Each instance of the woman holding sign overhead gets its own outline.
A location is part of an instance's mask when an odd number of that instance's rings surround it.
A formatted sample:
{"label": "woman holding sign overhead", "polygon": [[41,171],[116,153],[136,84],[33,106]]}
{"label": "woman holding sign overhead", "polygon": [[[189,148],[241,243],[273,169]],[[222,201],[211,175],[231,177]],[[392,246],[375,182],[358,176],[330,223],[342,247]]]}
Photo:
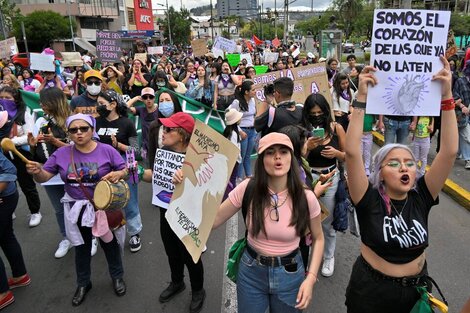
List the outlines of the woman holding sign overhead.
{"label": "woman holding sign overhead", "polygon": [[361,253],[353,267],[349,284],[346,293],[347,313],[373,313],[410,312],[420,297],[417,287],[425,287],[429,292],[432,286],[428,275],[425,250],[429,243],[428,220],[431,207],[439,202],[438,196],[448,175],[452,169],[457,151],[457,129],[454,100],[452,96],[451,83],[452,77],[447,59],[440,57],[445,67],[433,76],[433,80],[441,83],[442,136],[441,147],[429,170],[421,177],[417,178],[416,158],[407,146],[399,144],[384,145],[374,156],[372,174],[367,178],[364,167],[360,147],[366,105],[372,105],[366,102],[369,84],[373,86],[384,82],[377,82],[373,67],[366,67],[359,77],[359,89],[347,135],[346,158],[350,196],[356,208],[357,216],[361,232]]}
{"label": "woman holding sign overhead", "polygon": [[221,67],[221,74],[217,77],[215,81],[214,101],[213,105],[214,109],[226,111],[224,110],[232,103],[235,98],[235,91],[236,87],[240,82],[236,75],[234,75],[231,67],[227,60],[223,60]]}
{"label": "woman holding sign overhead", "polygon": [[[165,217],[166,211],[172,195],[173,185],[171,181],[171,177],[164,177],[158,173],[163,173],[168,170],[163,164],[156,163],[153,168],[154,173],[147,169],[142,179],[147,182],[152,182],[157,185],[164,185],[169,188],[158,189],[158,193],[154,194],[152,198],[152,203],[156,204],[160,211],[160,230],[161,236],[168,259],[171,273],[171,282],[167,288],[159,295],[159,302],[164,303],[169,301],[186,288],[184,281],[184,267],[186,264],[190,278],[192,294],[192,298],[190,306],[190,312],[195,313],[201,311],[206,295],[203,287],[204,279],[204,271],[201,257],[196,264],[193,261],[191,256],[182,242],[174,232]],[[191,115],[182,112],[178,112],[167,118],[160,118],[159,121],[163,125],[162,148],[157,150],[158,159],[162,161],[165,153],[184,155],[187,149],[195,123]],[[178,166],[181,167],[183,159]],[[152,177],[155,173],[155,179]]]}

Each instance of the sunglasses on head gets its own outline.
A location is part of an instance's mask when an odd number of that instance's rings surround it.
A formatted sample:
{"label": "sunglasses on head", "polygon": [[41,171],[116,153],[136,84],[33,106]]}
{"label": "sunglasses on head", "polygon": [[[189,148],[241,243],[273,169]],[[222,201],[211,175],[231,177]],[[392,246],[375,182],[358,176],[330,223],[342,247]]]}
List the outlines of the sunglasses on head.
{"label": "sunglasses on head", "polygon": [[81,133],[85,133],[88,132],[91,127],[89,126],[83,126],[79,127],[69,128],[68,131],[70,134],[76,134],[79,130]]}
{"label": "sunglasses on head", "polygon": [[86,82],[88,86],[90,86],[94,84],[94,85],[99,86],[101,85],[101,81],[97,81],[95,80],[93,81],[88,81]]}
{"label": "sunglasses on head", "polygon": [[144,95],[140,97],[144,100],[153,99],[156,97],[152,95]]}

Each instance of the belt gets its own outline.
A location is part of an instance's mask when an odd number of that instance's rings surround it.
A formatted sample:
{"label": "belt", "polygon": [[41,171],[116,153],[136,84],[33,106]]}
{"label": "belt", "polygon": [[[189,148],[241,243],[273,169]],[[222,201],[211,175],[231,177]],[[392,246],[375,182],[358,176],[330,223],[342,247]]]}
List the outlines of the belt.
{"label": "belt", "polygon": [[239,126],[243,129],[254,129],[254,126],[249,127],[241,126]]}
{"label": "belt", "polygon": [[394,277],[386,275],[375,269],[364,259],[362,255],[359,258],[372,275],[378,279],[386,280],[394,282],[404,287],[408,287],[421,285],[422,286],[426,286],[427,282],[427,275],[423,274],[412,276],[398,277]]}
{"label": "belt", "polygon": [[319,170],[317,170],[311,169],[311,172],[317,174],[321,175],[322,174],[328,174],[332,172],[332,171],[336,169],[337,165],[335,164],[332,165],[332,166]]}
{"label": "belt", "polygon": [[298,253],[298,249],[295,250],[288,255],[287,256],[277,257],[264,256],[260,255],[252,248],[248,245],[247,244],[246,249],[248,253],[252,258],[256,259],[259,264],[267,266],[274,267],[284,266],[289,264],[296,263],[296,261],[295,257],[296,257]]}

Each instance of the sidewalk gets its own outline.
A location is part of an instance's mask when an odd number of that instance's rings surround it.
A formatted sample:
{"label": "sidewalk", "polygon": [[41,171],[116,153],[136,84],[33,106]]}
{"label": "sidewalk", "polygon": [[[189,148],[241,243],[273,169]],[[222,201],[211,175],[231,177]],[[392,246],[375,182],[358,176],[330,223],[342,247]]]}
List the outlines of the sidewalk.
{"label": "sidewalk", "polygon": [[[464,160],[456,160],[452,171],[446,181],[443,191],[447,194],[458,203],[468,210],[470,211],[470,170],[466,170],[464,167]],[[428,157],[428,164],[431,164],[434,159],[436,155],[436,145],[437,137],[432,139],[431,146]],[[384,138],[383,135],[377,132],[373,132],[374,137],[374,141],[377,145],[382,146],[384,142]]]}

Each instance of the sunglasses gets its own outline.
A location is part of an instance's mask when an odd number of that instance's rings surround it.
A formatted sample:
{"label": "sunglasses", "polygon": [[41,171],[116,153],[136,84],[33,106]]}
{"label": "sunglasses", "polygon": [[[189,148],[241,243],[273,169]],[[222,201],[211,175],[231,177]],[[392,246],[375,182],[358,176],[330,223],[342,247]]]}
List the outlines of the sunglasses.
{"label": "sunglasses", "polygon": [[273,207],[270,211],[270,217],[272,221],[279,222],[279,216],[278,205],[278,201],[279,199],[277,194],[273,194],[272,193],[271,198],[274,203],[273,202]]}
{"label": "sunglasses", "polygon": [[149,95],[148,95],[144,95],[140,97],[144,100],[153,99],[155,98],[155,96]]}
{"label": "sunglasses", "polygon": [[178,128],[173,128],[165,126],[164,125],[163,130],[168,133],[173,131],[177,129]]}
{"label": "sunglasses", "polygon": [[81,133],[85,133],[88,132],[91,127],[89,126],[83,126],[79,127],[69,128],[68,131],[70,134],[76,134],[79,130]]}
{"label": "sunglasses", "polygon": [[93,84],[97,86],[100,86],[101,85],[101,81],[88,81],[85,83],[89,86],[93,85]]}
{"label": "sunglasses", "polygon": [[406,168],[411,169],[415,167],[416,167],[416,162],[412,160],[404,161],[406,162],[401,162],[397,160],[393,160],[380,167],[382,168],[386,166],[395,169],[399,169],[404,164]]}

